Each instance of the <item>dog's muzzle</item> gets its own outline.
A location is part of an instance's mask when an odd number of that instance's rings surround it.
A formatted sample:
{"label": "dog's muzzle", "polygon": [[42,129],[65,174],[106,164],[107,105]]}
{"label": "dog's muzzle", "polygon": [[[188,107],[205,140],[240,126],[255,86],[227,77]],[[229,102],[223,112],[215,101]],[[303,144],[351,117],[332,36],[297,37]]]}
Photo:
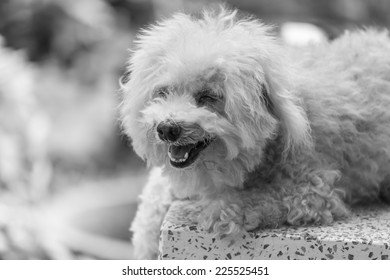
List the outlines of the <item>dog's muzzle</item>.
{"label": "dog's muzzle", "polygon": [[165,121],[158,124],[156,129],[159,138],[163,141],[169,144],[168,150],[168,154],[170,161],[171,166],[178,168],[184,168],[189,166],[195,162],[201,152],[211,143],[213,139],[209,137],[201,139],[200,141],[188,143],[183,135],[183,127],[179,124],[173,122]]}

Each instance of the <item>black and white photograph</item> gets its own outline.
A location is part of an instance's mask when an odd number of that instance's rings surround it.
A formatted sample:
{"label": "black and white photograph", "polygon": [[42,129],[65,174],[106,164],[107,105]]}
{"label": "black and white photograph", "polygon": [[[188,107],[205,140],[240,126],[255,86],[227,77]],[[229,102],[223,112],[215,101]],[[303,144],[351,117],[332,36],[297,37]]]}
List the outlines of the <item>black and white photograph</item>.
{"label": "black and white photograph", "polygon": [[[390,0],[226,0],[0,0],[0,260],[130,260],[194,260],[256,260],[250,269],[220,267],[215,275],[269,276],[268,267],[255,265],[260,260],[388,260],[390,253],[390,32]],[[128,266],[123,275],[139,275]]]}

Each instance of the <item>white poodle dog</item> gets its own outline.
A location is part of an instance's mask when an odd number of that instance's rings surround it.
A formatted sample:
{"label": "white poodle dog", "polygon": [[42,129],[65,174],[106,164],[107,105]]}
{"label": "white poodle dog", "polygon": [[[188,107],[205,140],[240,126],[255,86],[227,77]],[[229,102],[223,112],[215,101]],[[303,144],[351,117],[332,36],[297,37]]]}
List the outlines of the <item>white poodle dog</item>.
{"label": "white poodle dog", "polygon": [[369,29],[346,33],[335,41],[319,45],[312,45],[298,49],[283,45],[274,35],[271,27],[252,17],[237,17],[237,11],[222,9],[204,12],[200,17],[178,14],[143,31],[136,42],[136,46],[128,65],[128,73],[122,83],[123,100],[121,114],[124,130],[131,139],[136,153],[151,165],[160,168],[155,170],[141,197],[142,201],[132,227],[136,258],[156,258],[161,223],[172,199],[191,199],[199,212],[194,217],[200,227],[217,235],[235,236],[238,232],[282,225],[328,224],[349,214],[348,205],[360,202],[374,201],[380,197],[390,199],[390,39],[387,31]]}

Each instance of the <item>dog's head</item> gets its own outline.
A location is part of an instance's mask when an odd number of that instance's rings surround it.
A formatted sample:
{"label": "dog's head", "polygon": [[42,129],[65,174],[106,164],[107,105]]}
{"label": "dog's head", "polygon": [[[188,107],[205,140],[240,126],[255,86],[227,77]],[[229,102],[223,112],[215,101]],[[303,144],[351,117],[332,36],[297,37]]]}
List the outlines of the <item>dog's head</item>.
{"label": "dog's head", "polygon": [[[304,111],[292,90],[290,71],[282,48],[271,33],[271,28],[254,19],[248,18],[238,19],[237,12],[223,9],[204,13],[199,19],[183,14],[179,14],[148,29],[143,31],[136,42],[136,47],[129,62],[128,71],[132,74],[124,79],[122,87],[124,98],[121,111],[123,124],[126,133],[132,138],[135,151],[152,165],[163,165],[178,172],[186,172],[199,169],[213,169],[229,171],[240,169],[247,171],[260,163],[266,143],[281,133],[287,151],[310,142],[309,125]],[[226,168],[234,162],[234,168]]]}

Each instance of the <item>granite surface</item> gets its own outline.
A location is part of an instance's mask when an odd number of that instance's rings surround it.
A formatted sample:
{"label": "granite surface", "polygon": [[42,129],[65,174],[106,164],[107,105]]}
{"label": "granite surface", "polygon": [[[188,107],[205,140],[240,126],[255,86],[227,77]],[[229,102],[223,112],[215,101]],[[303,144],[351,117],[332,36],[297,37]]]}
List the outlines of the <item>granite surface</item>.
{"label": "granite surface", "polygon": [[232,240],[216,237],[200,229],[188,219],[189,215],[185,210],[191,202],[176,201],[171,207],[162,226],[160,238],[160,259],[282,259],[345,259],[349,260],[360,259],[386,260],[390,257],[390,206],[382,205],[353,209],[353,215],[350,219],[336,222],[330,226],[294,227],[286,227],[242,234],[239,238]]}

